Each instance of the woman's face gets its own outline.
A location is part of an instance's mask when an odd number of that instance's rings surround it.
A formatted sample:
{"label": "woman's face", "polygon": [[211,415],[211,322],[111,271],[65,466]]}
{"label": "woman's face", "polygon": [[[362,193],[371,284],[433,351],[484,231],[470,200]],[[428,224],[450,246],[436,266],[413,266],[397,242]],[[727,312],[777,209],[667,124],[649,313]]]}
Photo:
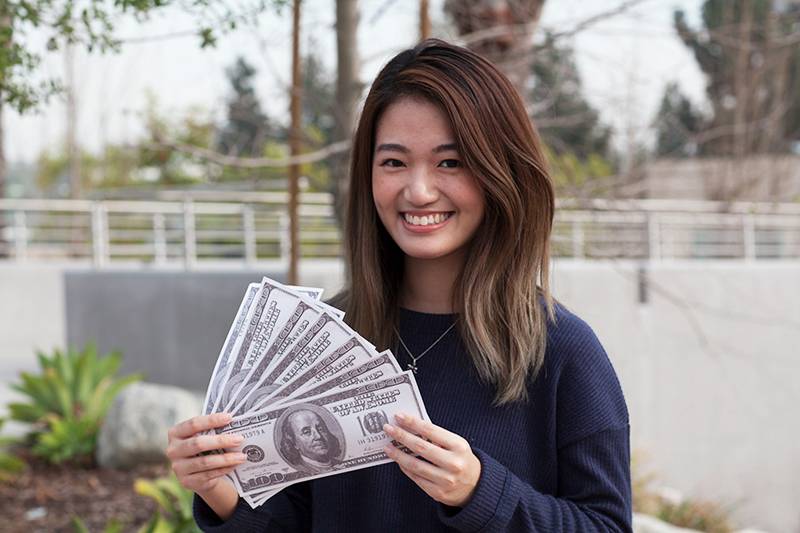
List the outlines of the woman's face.
{"label": "woman's face", "polygon": [[390,235],[407,256],[418,259],[436,259],[464,252],[482,220],[484,213],[484,199],[482,190],[473,176],[465,167],[456,149],[455,142],[448,119],[437,106],[422,99],[403,98],[388,106],[377,123],[372,172],[372,189],[375,205],[381,220]]}

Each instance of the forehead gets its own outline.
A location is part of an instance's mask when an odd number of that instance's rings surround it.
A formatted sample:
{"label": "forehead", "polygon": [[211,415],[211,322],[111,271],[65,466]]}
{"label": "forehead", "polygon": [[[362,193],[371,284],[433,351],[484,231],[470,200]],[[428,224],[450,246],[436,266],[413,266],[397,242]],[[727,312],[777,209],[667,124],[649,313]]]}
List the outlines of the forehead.
{"label": "forehead", "polygon": [[289,418],[290,423],[294,426],[301,426],[312,425],[319,422],[319,417],[313,412],[303,410],[305,411],[298,411],[290,415]]}
{"label": "forehead", "polygon": [[381,115],[377,123],[376,130],[375,146],[384,143],[395,143],[402,144],[413,150],[417,148],[429,148],[454,141],[451,126],[447,117],[438,105],[418,97],[403,97],[389,105]]}

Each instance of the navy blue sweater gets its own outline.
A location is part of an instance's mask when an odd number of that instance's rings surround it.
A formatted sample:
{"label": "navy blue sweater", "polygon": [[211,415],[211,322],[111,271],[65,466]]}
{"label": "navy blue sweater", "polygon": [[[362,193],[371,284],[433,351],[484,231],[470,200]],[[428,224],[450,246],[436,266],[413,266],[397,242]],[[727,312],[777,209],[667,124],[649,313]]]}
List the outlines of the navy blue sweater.
{"label": "navy blue sweater", "polygon": [[[556,323],[549,326],[546,359],[538,376],[529,383],[529,401],[493,407],[494,389],[479,380],[455,329],[418,362],[417,382],[432,422],[468,439],[483,468],[475,493],[464,508],[449,508],[435,502],[400,471],[396,464],[388,464],[302,483],[287,488],[254,511],[241,499],[233,516],[224,524],[200,498],[195,497],[195,518],[203,531],[238,532],[260,531],[279,532],[430,532],[449,531],[472,532],[556,532],[631,531],[631,502],[628,413],[618,379],[603,348],[588,325],[562,307],[557,307]],[[402,310],[399,331],[413,353],[422,353],[452,322],[456,315],[434,315]],[[402,348],[395,352],[403,367],[410,359]]]}

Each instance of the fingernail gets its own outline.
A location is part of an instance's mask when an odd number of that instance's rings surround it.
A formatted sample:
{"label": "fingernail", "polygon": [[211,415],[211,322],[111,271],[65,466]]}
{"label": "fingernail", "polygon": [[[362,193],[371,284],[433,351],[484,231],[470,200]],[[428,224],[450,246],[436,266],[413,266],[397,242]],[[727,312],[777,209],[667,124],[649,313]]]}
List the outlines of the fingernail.
{"label": "fingernail", "polygon": [[397,420],[403,422],[408,420],[409,418],[410,417],[406,414],[401,412],[396,414],[395,417]]}
{"label": "fingernail", "polygon": [[395,428],[392,426],[388,424],[384,424],[383,426],[383,430],[388,433],[390,433],[394,432]]}
{"label": "fingernail", "polygon": [[241,461],[245,461],[247,458],[246,454],[240,453],[236,455],[236,460]]}
{"label": "fingernail", "polygon": [[235,435],[231,437],[231,442],[238,444],[244,441],[244,437],[241,435]]}
{"label": "fingernail", "polygon": [[384,447],[384,452],[387,456],[392,457],[393,455],[393,450],[391,446],[387,445],[385,446]]}

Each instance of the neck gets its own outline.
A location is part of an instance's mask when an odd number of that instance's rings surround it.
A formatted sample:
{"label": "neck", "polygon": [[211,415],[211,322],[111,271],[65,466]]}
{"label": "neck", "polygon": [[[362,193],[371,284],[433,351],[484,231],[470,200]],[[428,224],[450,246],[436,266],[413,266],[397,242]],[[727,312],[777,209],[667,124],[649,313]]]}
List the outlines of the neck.
{"label": "neck", "polygon": [[421,312],[439,314],[448,314],[454,312],[453,303],[453,292],[456,279],[461,271],[464,261],[464,253],[454,253],[442,258],[432,259],[420,259],[405,256],[405,266],[403,283],[400,298],[401,305],[408,309]]}

